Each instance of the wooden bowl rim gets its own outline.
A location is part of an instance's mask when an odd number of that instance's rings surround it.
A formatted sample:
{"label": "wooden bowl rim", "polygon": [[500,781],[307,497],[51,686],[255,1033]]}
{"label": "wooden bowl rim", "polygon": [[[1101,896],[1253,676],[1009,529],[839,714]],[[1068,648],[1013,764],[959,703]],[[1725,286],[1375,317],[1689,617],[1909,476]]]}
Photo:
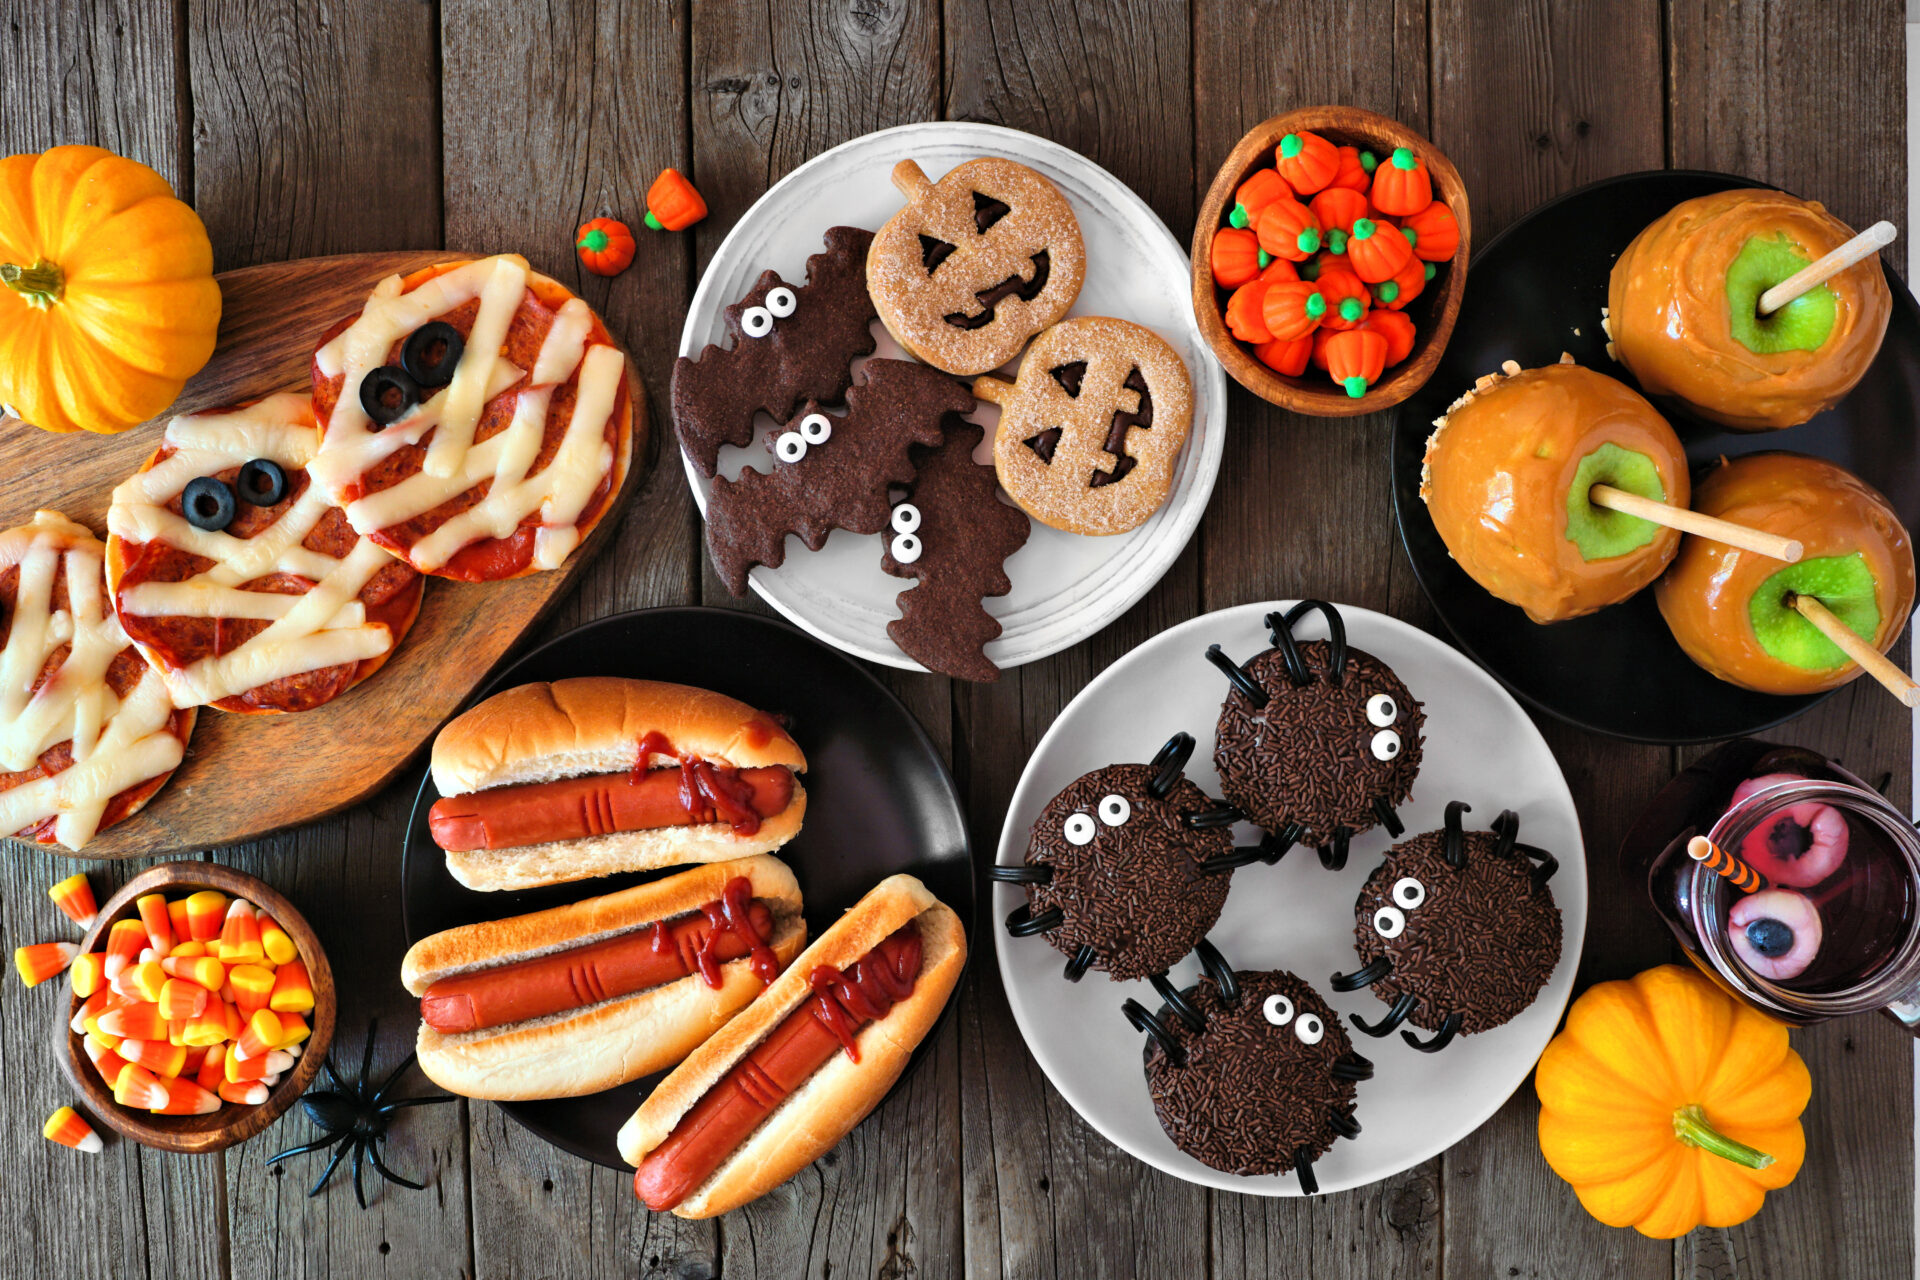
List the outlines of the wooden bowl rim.
{"label": "wooden bowl rim", "polygon": [[98,950],[113,922],[135,913],[138,897],[160,891],[212,889],[247,900],[271,916],[292,937],[308,967],[315,996],[310,1035],[301,1056],[264,1103],[247,1109],[224,1103],[220,1110],[205,1116],[163,1116],[131,1110],[118,1104],[84,1052],[84,1035],[72,1032],[69,1022],[81,1002],[70,994],[58,1031],[66,1046],[60,1061],[71,1083],[83,1096],[90,1116],[123,1137],[153,1149],[195,1154],[222,1150],[263,1132],[306,1092],[326,1056],[335,1027],[336,991],[330,964],[314,930],[287,898],[262,880],[222,864],[196,861],[175,861],[155,865],[132,878],[108,899],[80,945],[83,952]]}
{"label": "wooden bowl rim", "polygon": [[[1415,394],[1430,379],[1449,341],[1464,292],[1472,239],[1469,199],[1457,168],[1430,140],[1397,121],[1362,108],[1314,105],[1273,116],[1248,131],[1221,165],[1205,197],[1196,222],[1191,254],[1194,316],[1216,357],[1239,384],[1272,403],[1301,414],[1326,417],[1360,416],[1392,408]],[[1460,240],[1433,306],[1433,319],[1406,360],[1357,399],[1325,380],[1284,376],[1255,359],[1226,328],[1211,269],[1211,247],[1230,196],[1284,134],[1309,128],[1343,144],[1357,138],[1378,149],[1406,146],[1425,159],[1438,196],[1445,200],[1459,224]]]}

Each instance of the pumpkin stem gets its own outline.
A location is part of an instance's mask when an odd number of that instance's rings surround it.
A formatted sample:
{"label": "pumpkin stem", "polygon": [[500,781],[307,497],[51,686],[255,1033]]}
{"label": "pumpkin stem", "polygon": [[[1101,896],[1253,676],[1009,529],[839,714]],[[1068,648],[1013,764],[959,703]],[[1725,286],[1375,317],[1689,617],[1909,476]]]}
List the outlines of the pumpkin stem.
{"label": "pumpkin stem", "polygon": [[62,297],[64,289],[64,274],[58,265],[44,258],[25,268],[13,263],[0,263],[0,282],[19,294],[28,305],[44,310]]}
{"label": "pumpkin stem", "polygon": [[1676,1137],[1684,1143],[1751,1169],[1765,1169],[1775,1162],[1774,1157],[1738,1142],[1716,1131],[1708,1122],[1703,1108],[1697,1104],[1689,1104],[1676,1110],[1673,1115],[1673,1127]]}

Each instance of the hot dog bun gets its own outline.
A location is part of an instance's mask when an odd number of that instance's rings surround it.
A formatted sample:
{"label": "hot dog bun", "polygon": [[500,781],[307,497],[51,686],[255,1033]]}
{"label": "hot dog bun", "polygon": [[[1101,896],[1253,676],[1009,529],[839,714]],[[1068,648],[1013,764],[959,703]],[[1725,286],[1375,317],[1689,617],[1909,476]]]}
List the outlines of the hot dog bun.
{"label": "hot dog bun", "polygon": [[[431,769],[442,797],[590,774],[618,774],[633,768],[639,741],[650,732],[662,734],[679,754],[734,768],[779,766],[805,772],[805,754],[772,717],[724,695],[679,684],[609,677],[586,677],[517,686],[495,695],[452,720],[434,739]],[[624,832],[501,849],[447,852],[448,871],[466,887],[482,891],[522,889],[617,873],[739,857],[776,850],[801,829],[806,796],[796,778],[792,800],[784,811],[763,820],[755,833],[742,836],[724,822]],[[678,762],[669,756],[654,755],[655,767]]]}
{"label": "hot dog bun", "polygon": [[774,1110],[711,1177],[671,1211],[685,1218],[714,1217],[766,1194],[832,1148],[879,1104],[949,1000],[965,964],[967,945],[961,920],[916,878],[900,873],[881,882],[807,948],[749,1007],[691,1053],[658,1086],[620,1130],[617,1141],[622,1158],[635,1167],[670,1135],[681,1118],[747,1054],[812,994],[808,975],[820,963],[848,969],[909,920],[918,922],[924,959],[912,993],[857,1034],[858,1062],[839,1052]]}
{"label": "hot dog bun", "polygon": [[[468,1097],[513,1100],[584,1096],[672,1066],[721,1027],[764,989],[744,957],[721,965],[722,986],[713,989],[697,974],[565,1013],[482,1030],[446,1035],[422,1022],[417,1039],[419,1065],[441,1087]],[[459,927],[419,940],[404,957],[401,981],[417,997],[439,979],[501,966],[585,945],[688,912],[720,898],[730,880],[744,875],[774,915],[770,946],[784,967],[790,965],[807,940],[800,890],[790,868],[772,856],[760,855],[709,864],[654,882],[565,906],[501,920]]]}

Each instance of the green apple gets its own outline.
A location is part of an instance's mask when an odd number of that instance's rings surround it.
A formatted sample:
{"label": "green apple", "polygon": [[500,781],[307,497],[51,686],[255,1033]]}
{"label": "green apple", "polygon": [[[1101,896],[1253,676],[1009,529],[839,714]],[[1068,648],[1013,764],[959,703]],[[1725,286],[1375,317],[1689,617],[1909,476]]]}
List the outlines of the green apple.
{"label": "green apple", "polygon": [[1662,527],[1642,518],[1595,505],[1588,496],[1594,484],[1603,484],[1664,503],[1667,497],[1656,463],[1647,455],[1608,442],[1581,459],[1566,496],[1568,539],[1573,542],[1583,559],[1588,562],[1622,556],[1647,545],[1660,533]]}
{"label": "green apple", "polygon": [[1773,354],[1796,350],[1814,351],[1821,347],[1830,335],[1836,316],[1836,297],[1826,285],[1818,285],[1765,318],[1758,315],[1758,301],[1764,292],[1808,265],[1810,261],[1797,252],[1783,234],[1774,238],[1750,237],[1728,268],[1726,286],[1731,334],[1739,343],[1756,354]]}
{"label": "green apple", "polygon": [[1811,558],[1782,568],[1764,581],[1749,600],[1749,614],[1754,633],[1762,648],[1775,659],[1804,670],[1830,670],[1851,661],[1846,654],[1792,606],[1796,595],[1814,596],[1846,626],[1872,644],[1881,620],[1873,575],[1861,552],[1848,555]]}

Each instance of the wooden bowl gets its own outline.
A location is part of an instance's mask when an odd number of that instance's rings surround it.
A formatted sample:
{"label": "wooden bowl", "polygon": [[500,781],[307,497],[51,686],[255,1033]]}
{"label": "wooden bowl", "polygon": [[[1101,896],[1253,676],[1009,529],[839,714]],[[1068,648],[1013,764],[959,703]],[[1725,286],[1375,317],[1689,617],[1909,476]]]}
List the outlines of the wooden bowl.
{"label": "wooden bowl", "polygon": [[235,898],[244,898],[280,924],[294,942],[309,971],[316,1004],[309,1015],[311,1032],[296,1063],[261,1105],[248,1107],[223,1102],[221,1109],[206,1115],[158,1115],[119,1106],[84,1051],[84,1036],[72,1032],[69,1022],[81,1001],[71,996],[57,1031],[66,1048],[61,1062],[72,1084],[84,1096],[89,1114],[122,1136],[154,1149],[188,1153],[219,1151],[262,1132],[306,1092],[326,1056],[335,1027],[336,993],[331,969],[314,931],[286,898],[260,880],[222,865],[195,860],[157,865],[133,878],[108,900],[82,943],[82,952],[102,949],[107,932],[115,920],[137,915],[137,898],[157,891],[173,898],[207,888]]}
{"label": "wooden bowl", "polygon": [[[1471,235],[1469,203],[1458,170],[1429,141],[1393,120],[1359,108],[1324,106],[1305,108],[1270,118],[1247,132],[1220,168],[1199,211],[1192,247],[1193,304],[1198,325],[1229,374],[1250,391],[1288,410],[1313,416],[1342,417],[1372,413],[1397,405],[1422,387],[1434,371],[1451,334],[1464,292]],[[1240,186],[1257,168],[1272,167],[1274,149],[1286,134],[1310,129],[1337,145],[1353,145],[1385,157],[1398,147],[1407,147],[1426,162],[1436,196],[1447,203],[1458,222],[1460,239],[1456,253],[1433,282],[1406,310],[1416,327],[1415,345],[1407,358],[1387,371],[1362,397],[1354,398],[1316,369],[1301,377],[1286,377],[1261,362],[1227,330],[1223,316],[1224,303],[1211,272],[1211,247]]]}

